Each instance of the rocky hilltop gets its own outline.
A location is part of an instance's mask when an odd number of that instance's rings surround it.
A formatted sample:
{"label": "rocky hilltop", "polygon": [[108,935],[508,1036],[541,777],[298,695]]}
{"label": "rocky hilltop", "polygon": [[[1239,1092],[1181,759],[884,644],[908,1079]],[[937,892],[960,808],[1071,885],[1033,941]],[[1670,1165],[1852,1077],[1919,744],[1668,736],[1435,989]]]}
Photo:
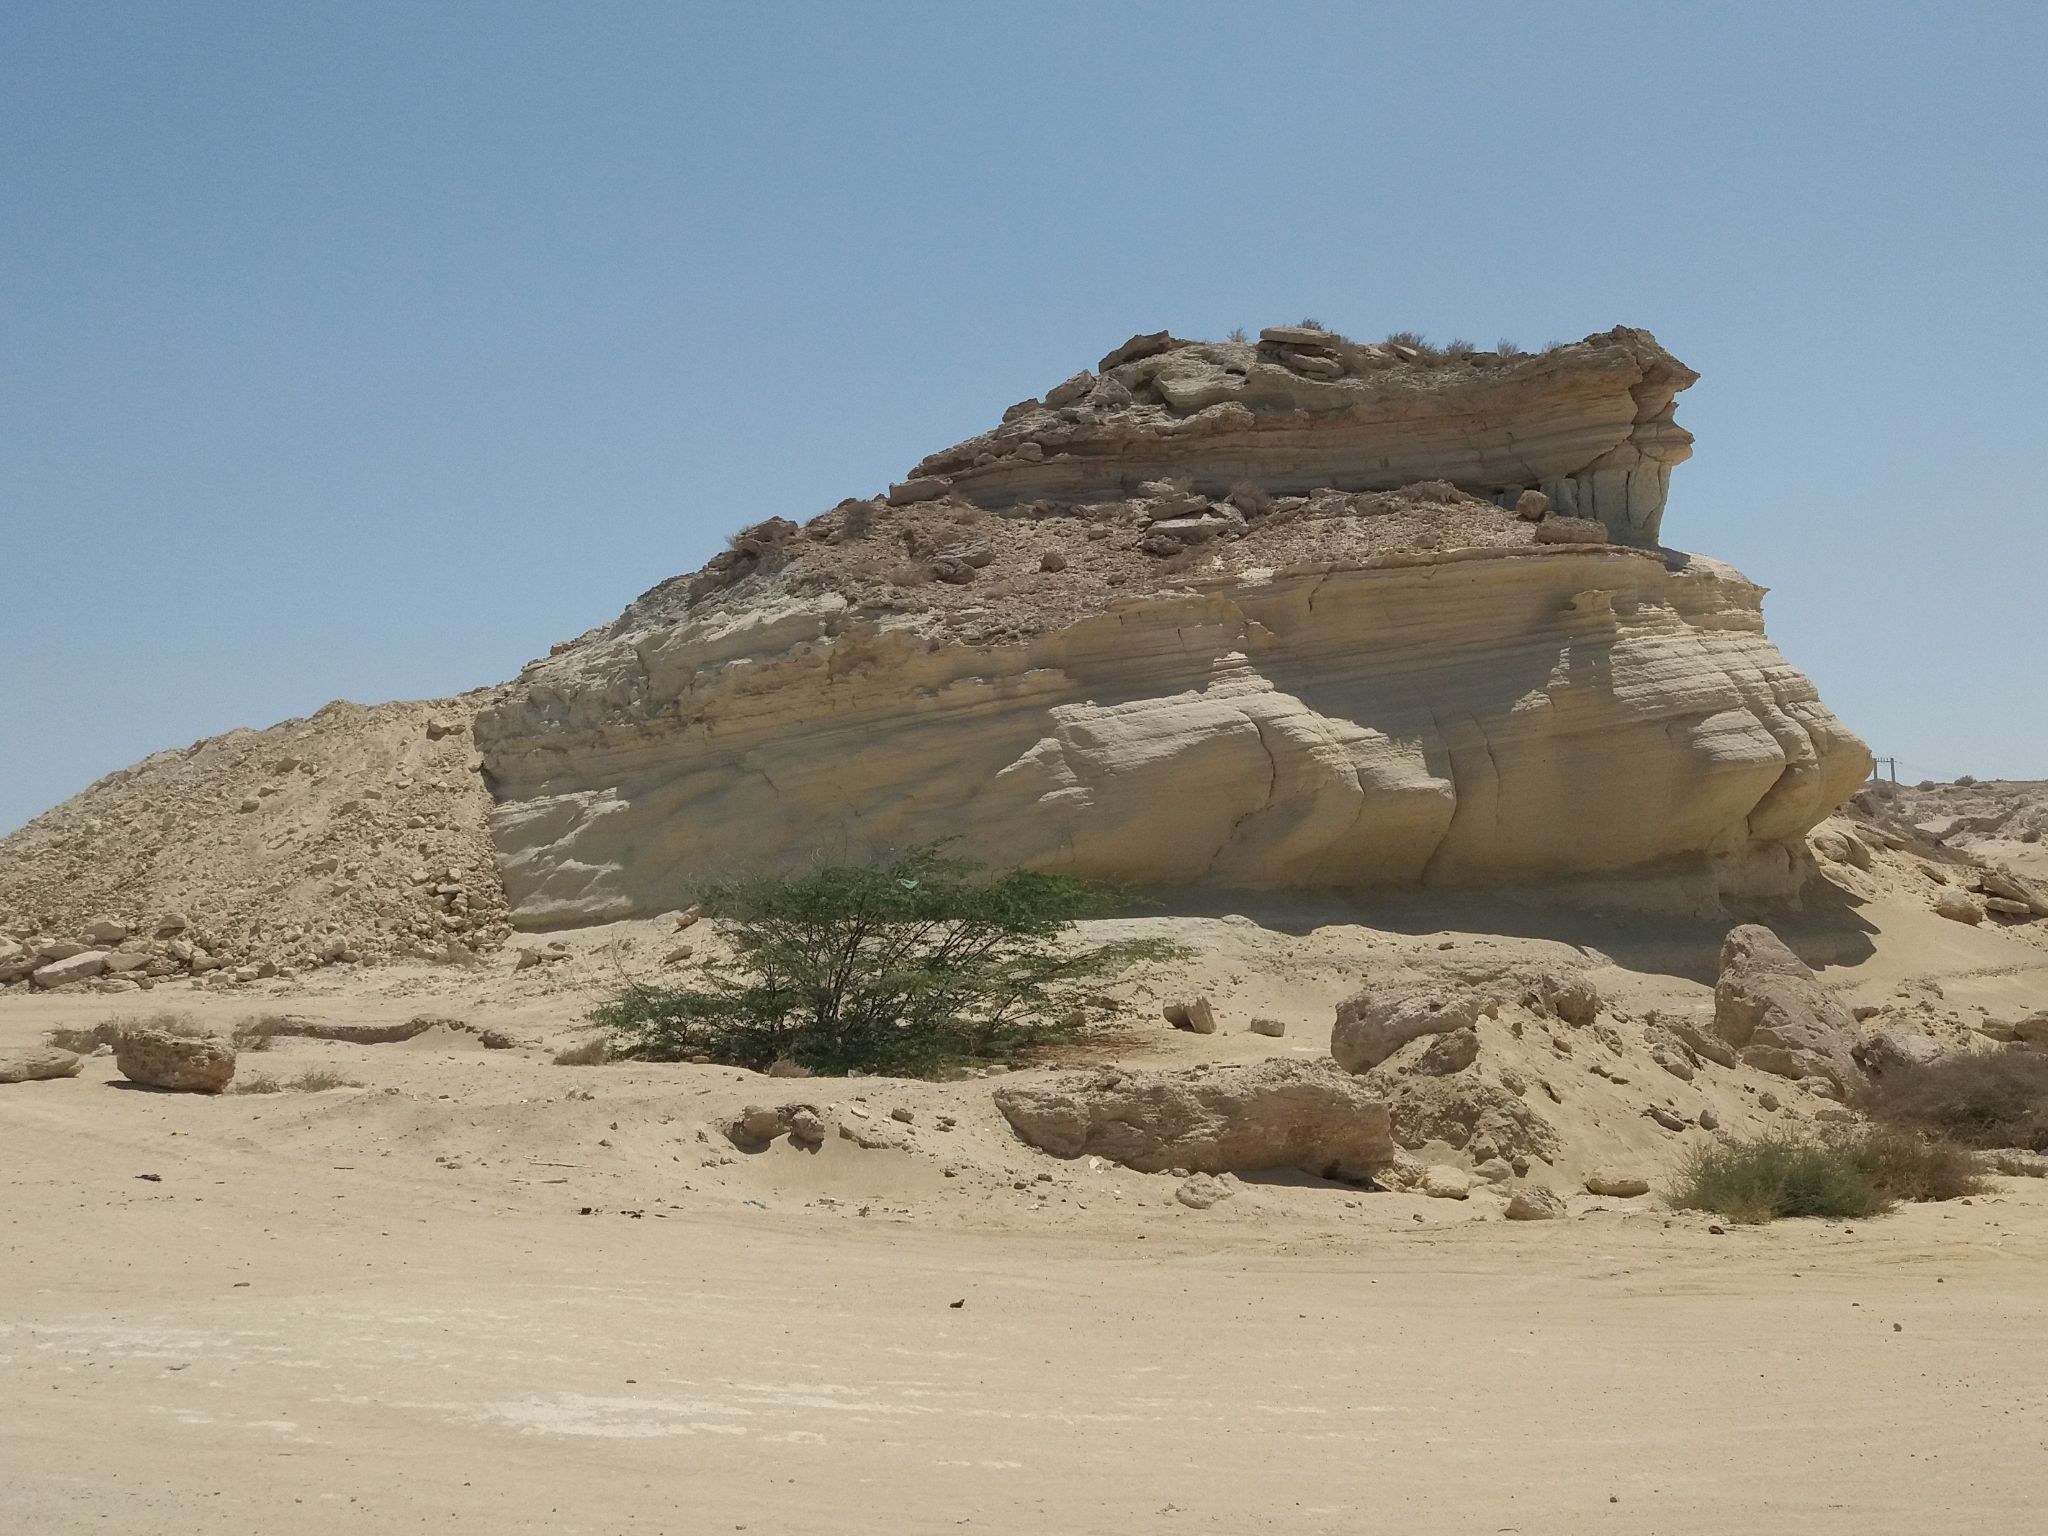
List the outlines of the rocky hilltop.
{"label": "rocky hilltop", "polygon": [[1266,328],[1257,342],[1191,343],[1160,333],[1138,336],[1037,399],[1012,405],[997,428],[927,458],[891,495],[896,502],[953,493],[987,509],[1004,509],[1037,500],[1088,501],[1120,496],[1144,481],[1184,476],[1195,489],[1217,497],[1247,484],[1271,494],[1388,489],[1438,479],[1512,505],[1521,491],[1538,490],[1562,513],[1600,520],[1618,543],[1656,544],[1672,466],[1690,456],[1692,438],[1674,422],[1674,397],[1698,378],[1642,329],[1620,328],[1535,354],[1433,348],[1414,337],[1360,345],[1313,325]]}
{"label": "rocky hilltop", "polygon": [[1537,355],[1428,350],[1406,338],[1360,347],[1319,329],[1284,326],[1250,344],[1139,336],[970,441],[927,459],[884,497],[848,501],[803,526],[779,517],[746,529],[702,571],[655,587],[608,627],[560,647],[478,711],[476,727],[513,922],[528,927],[658,912],[707,876],[954,836],[974,855],[1164,886],[1284,888],[1515,882],[1655,874],[1687,893],[1790,894],[1807,874],[1802,836],[1864,780],[1869,755],[1763,635],[1760,589],[1721,564],[1657,547],[1671,468],[1691,451],[1672,402],[1697,377],[1641,330],[1619,329]]}

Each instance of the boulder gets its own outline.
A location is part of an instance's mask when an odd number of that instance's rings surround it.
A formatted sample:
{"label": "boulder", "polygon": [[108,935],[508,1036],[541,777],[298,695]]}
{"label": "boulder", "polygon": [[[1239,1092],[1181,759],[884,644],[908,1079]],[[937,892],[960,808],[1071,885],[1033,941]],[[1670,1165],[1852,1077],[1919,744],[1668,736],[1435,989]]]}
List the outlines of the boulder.
{"label": "boulder", "polygon": [[1661,1068],[1684,1081],[1692,1081],[1696,1072],[1696,1060],[1691,1050],[1677,1033],[1665,1026],[1654,1024],[1645,1029],[1645,1040],[1652,1061]]}
{"label": "boulder", "polygon": [[1331,1056],[1347,1071],[1364,1072],[1384,1061],[1410,1041],[1428,1035],[1474,1029],[1479,1016],[1494,1012],[1498,1001],[1488,993],[1453,983],[1425,983],[1386,987],[1368,987],[1339,1004],[1331,1044]]}
{"label": "boulder", "polygon": [[1581,971],[1544,969],[1524,976],[1522,1003],[1531,1010],[1576,1026],[1591,1025],[1597,1018],[1602,1005],[1598,991],[1591,979]]}
{"label": "boulder", "polygon": [[104,961],[104,972],[117,975],[142,969],[151,963],[153,956],[146,951],[117,949],[106,954]]}
{"label": "boulder", "polygon": [[1412,1070],[1430,1076],[1448,1076],[1464,1070],[1476,1061],[1480,1050],[1479,1037],[1473,1029],[1465,1028],[1436,1036],[1415,1062]]}
{"label": "boulder", "polygon": [[1865,1071],[1876,1077],[1900,1070],[1929,1065],[1943,1057],[1945,1050],[1940,1043],[1927,1035],[1901,1030],[1886,1030],[1870,1036],[1855,1047],[1852,1054]]}
{"label": "boulder", "polygon": [[73,1052],[52,1046],[33,1046],[0,1050],[0,1085],[78,1075],[82,1067],[82,1057]]}
{"label": "boulder", "polygon": [[2028,1044],[2048,1044],[2048,1009],[2030,1014],[2011,1023],[2009,1038]]}
{"label": "boulder", "polygon": [[1546,1186],[1530,1185],[1514,1191],[1505,1210],[1506,1219],[1514,1221],[1529,1221],[1559,1219],[1567,1214],[1565,1201]]}
{"label": "boulder", "polygon": [[1540,544],[1566,544],[1583,545],[1606,544],[1610,538],[1606,525],[1597,519],[1568,516],[1548,516],[1535,525],[1534,540]]}
{"label": "boulder", "polygon": [[37,958],[19,943],[10,938],[0,935],[0,985],[12,983],[30,975],[37,966]]}
{"label": "boulder", "polygon": [[232,1046],[216,1039],[183,1037],[150,1027],[136,1027],[123,1030],[116,1043],[116,1066],[123,1076],[138,1084],[169,1090],[214,1094],[222,1092],[235,1075],[236,1053]]}
{"label": "boulder", "polygon": [[1095,385],[1096,375],[1088,370],[1080,370],[1047,392],[1043,400],[1047,407],[1055,409],[1072,404],[1084,398]]}
{"label": "boulder", "polygon": [[127,938],[130,931],[126,924],[105,918],[91,921],[84,930],[86,939],[95,947],[108,948],[119,945]]}
{"label": "boulder", "polygon": [[1519,520],[1534,522],[1543,521],[1551,508],[1549,498],[1541,491],[1530,489],[1520,492],[1515,504],[1514,511]]}
{"label": "boulder", "polygon": [[1179,1203],[1192,1209],[1204,1210],[1234,1196],[1242,1187],[1234,1176],[1228,1173],[1214,1176],[1197,1172],[1184,1180],[1175,1190],[1175,1198]]}
{"label": "boulder", "polygon": [[36,987],[48,989],[97,977],[105,971],[106,955],[103,951],[84,950],[50,962],[33,971],[30,978]]}
{"label": "boulder", "polygon": [[1247,1032],[1269,1038],[1280,1038],[1285,1036],[1287,1027],[1284,1021],[1259,1017],[1251,1020],[1247,1026]]}
{"label": "boulder", "polygon": [[1730,930],[1721,951],[1715,997],[1714,1033],[1738,1052],[1742,1061],[1756,1069],[1792,1079],[1819,1076],[1843,1094],[1862,1080],[1853,1053],[1860,1029],[1848,1007],[1819,984],[1813,973],[1769,928],[1747,923]]}
{"label": "boulder", "polygon": [[1956,886],[1945,886],[1936,893],[1933,909],[1938,916],[1969,925],[1981,924],[1986,915],[1985,909],[1977,898]]}
{"label": "boulder", "polygon": [[1588,1173],[1584,1180],[1584,1188],[1592,1195],[1617,1198],[1633,1198],[1648,1193],[1650,1186],[1649,1181],[1637,1174],[1612,1168],[1600,1168]]}
{"label": "boulder", "polygon": [[1652,1011],[1645,1019],[1652,1032],[1663,1030],[1676,1037],[1695,1058],[1729,1068],[1738,1066],[1740,1059],[1736,1049],[1695,1018]]}
{"label": "boulder", "polygon": [[2030,882],[2002,870],[1986,870],[1979,878],[1978,885],[1987,897],[2023,904],[2031,916],[2048,918],[2048,892]]}
{"label": "boulder", "polygon": [[1171,1071],[1114,1070],[1033,1081],[1009,1081],[994,1091],[994,1102],[1023,1141],[1060,1158],[1097,1155],[1147,1173],[1174,1168],[1213,1174],[1289,1167],[1324,1176],[1360,1177],[1386,1165],[1394,1155],[1387,1104],[1366,1085],[1328,1063],[1277,1058],[1255,1063]]}
{"label": "boulder", "polygon": [[1166,1021],[1175,1029],[1198,1034],[1211,1035],[1217,1033],[1217,1024],[1211,1003],[1204,995],[1168,1003],[1162,1011]]}
{"label": "boulder", "polygon": [[1463,1169],[1450,1165],[1430,1165],[1424,1172],[1420,1186],[1421,1193],[1431,1198],[1464,1200],[1469,1198],[1475,1182],[1474,1176]]}
{"label": "boulder", "polygon": [[949,488],[950,482],[942,477],[924,476],[917,477],[892,485],[888,493],[888,503],[893,506],[906,506],[937,499],[945,494]]}

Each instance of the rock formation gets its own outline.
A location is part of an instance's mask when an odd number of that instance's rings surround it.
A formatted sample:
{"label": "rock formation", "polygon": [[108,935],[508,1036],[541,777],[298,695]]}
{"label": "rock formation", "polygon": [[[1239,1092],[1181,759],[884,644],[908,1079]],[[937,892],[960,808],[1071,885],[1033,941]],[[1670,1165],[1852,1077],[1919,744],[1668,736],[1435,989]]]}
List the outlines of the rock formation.
{"label": "rock formation", "polygon": [[1730,930],[1721,951],[1715,995],[1714,1031],[1752,1067],[1787,1078],[1812,1078],[1830,1085],[1836,1095],[1847,1096],[1863,1079],[1854,1055],[1859,1033],[1856,1018],[1844,1004],[1820,985],[1813,972],[1767,927],[1747,923]]}
{"label": "rock formation", "polygon": [[1022,1140],[1057,1157],[1100,1156],[1146,1173],[1176,1168],[1206,1175],[1290,1167],[1325,1176],[1363,1177],[1386,1165],[1394,1155],[1387,1105],[1360,1081],[1330,1063],[1276,1059],[1236,1066],[1207,1066],[1172,1072],[1114,1070],[1041,1082],[1007,1083],[995,1090],[995,1102]]}
{"label": "rock formation", "polygon": [[1673,419],[1675,396],[1698,379],[1643,330],[1621,328],[1536,355],[1459,350],[1447,353],[1398,340],[1361,346],[1317,327],[1267,328],[1257,342],[1187,343],[1162,333],[1137,337],[1045,396],[1010,407],[998,428],[924,459],[894,494],[901,500],[954,492],[985,508],[1007,508],[1036,500],[1101,501],[1127,495],[1143,482],[1181,477],[1215,498],[1247,484],[1269,494],[1383,490],[1438,479],[1514,506],[1523,490],[1540,490],[1559,513],[1598,520],[1619,543],[1656,544],[1672,467],[1690,455],[1692,438]]}
{"label": "rock formation", "polygon": [[611,625],[561,645],[502,690],[429,704],[333,707],[266,732],[241,732],[144,760],[0,842],[0,984],[129,989],[187,973],[221,984],[319,964],[412,955],[469,959],[519,928],[602,921],[679,907],[703,881],[956,837],[966,855],[1159,887],[1279,889],[1560,882],[1621,876],[1690,905],[1794,892],[1812,866],[1802,836],[1864,780],[1869,756],[1762,634],[1761,590],[1724,565],[1657,547],[1671,468],[1690,452],[1672,402],[1696,377],[1641,330],[1619,329],[1533,355],[1428,348],[1406,337],[1366,346],[1298,325],[1223,344],[1140,336],[874,498],[849,500],[805,525],[775,516],[744,529],[703,570],[655,586]]}
{"label": "rock formation", "polygon": [[1639,545],[1655,540],[1668,471],[1689,441],[1670,421],[1672,396],[1695,378],[1642,331],[1618,330],[1537,356],[1427,355],[1402,342],[1360,348],[1324,332],[1280,327],[1253,344],[1139,338],[979,437],[927,460],[885,500],[849,501],[805,527],[777,518],[747,529],[702,572],[655,587],[617,620],[532,665],[476,720],[514,921],[524,927],[604,920],[674,906],[702,878],[958,836],[975,856],[1162,886],[1281,888],[1520,882],[1657,870],[1699,889],[1786,895],[1811,868],[1801,837],[1862,782],[1869,756],[1762,635],[1761,590],[1724,565]]}
{"label": "rock formation", "polygon": [[140,1026],[122,1030],[116,1045],[116,1066],[123,1076],[140,1085],[175,1091],[216,1094],[224,1091],[234,1075],[238,1056],[233,1046],[216,1039],[178,1035],[159,1028]]}

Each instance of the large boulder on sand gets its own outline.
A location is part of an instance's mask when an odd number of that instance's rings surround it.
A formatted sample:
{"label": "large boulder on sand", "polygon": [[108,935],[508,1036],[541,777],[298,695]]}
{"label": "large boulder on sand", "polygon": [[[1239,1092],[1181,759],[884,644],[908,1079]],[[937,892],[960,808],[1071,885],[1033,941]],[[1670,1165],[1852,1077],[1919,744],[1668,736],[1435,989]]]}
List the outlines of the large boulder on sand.
{"label": "large boulder on sand", "polygon": [[1004,1083],[993,1098],[1022,1140],[1063,1159],[1094,1154],[1146,1173],[1175,1168],[1211,1174],[1290,1167],[1325,1176],[1357,1177],[1386,1166],[1395,1154],[1385,1101],[1355,1078],[1328,1062],[1275,1059],[1255,1063],[1168,1071],[1109,1070],[1091,1075]]}
{"label": "large boulder on sand", "polygon": [[137,1084],[171,1090],[204,1093],[222,1093],[235,1074],[237,1053],[222,1040],[178,1036],[159,1029],[140,1027],[123,1031],[116,1045],[116,1065],[121,1074]]}
{"label": "large boulder on sand", "polygon": [[73,1052],[50,1046],[37,1046],[0,1051],[0,1085],[78,1075],[82,1066],[82,1058]]}
{"label": "large boulder on sand", "polygon": [[1498,1002],[1490,993],[1449,982],[1366,988],[1339,1004],[1331,1044],[1331,1054],[1339,1066],[1350,1072],[1364,1072],[1378,1065],[1409,1042],[1424,1036],[1473,1029],[1480,1015],[1493,1013]]}
{"label": "large boulder on sand", "polygon": [[1863,1079],[1852,1054],[1860,1031],[1852,1011],[1818,983],[1812,971],[1767,927],[1747,923],[1730,930],[1722,948],[1715,997],[1714,1030],[1753,1068],[1788,1078],[1820,1077],[1844,1093]]}

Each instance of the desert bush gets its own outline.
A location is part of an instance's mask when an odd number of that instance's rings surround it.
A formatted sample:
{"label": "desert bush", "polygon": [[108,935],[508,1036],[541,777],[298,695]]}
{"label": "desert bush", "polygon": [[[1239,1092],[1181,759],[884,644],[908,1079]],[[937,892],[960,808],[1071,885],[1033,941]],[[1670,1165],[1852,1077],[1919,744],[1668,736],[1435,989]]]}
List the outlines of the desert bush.
{"label": "desert bush", "polygon": [[1304,318],[1296,322],[1296,328],[1329,333],[1329,328],[1320,321],[1312,318]]}
{"label": "desert bush", "polygon": [[1748,1225],[1785,1217],[1860,1218],[1878,1214],[1898,1202],[1942,1201],[1976,1193],[1985,1187],[1971,1152],[1946,1138],[1912,1127],[1869,1125],[1828,1133],[1775,1132],[1753,1139],[1734,1139],[1697,1147],[1684,1159],[1671,1201],[1675,1208],[1709,1211]]}
{"label": "desert bush", "polygon": [[305,1092],[320,1092],[338,1088],[363,1086],[361,1084],[330,1068],[317,1067],[308,1069],[286,1082],[285,1086],[294,1091]]}
{"label": "desert bush", "polygon": [[287,1091],[320,1092],[343,1087],[362,1087],[360,1083],[330,1068],[310,1068],[292,1078],[284,1079],[255,1075],[236,1079],[233,1091],[240,1094],[273,1094]]}
{"label": "desert bush", "polygon": [[1973,775],[1965,774],[1957,777],[1953,782],[1958,787],[1974,787],[1978,781]]}
{"label": "desert bush", "polygon": [[1234,328],[1228,333],[1227,340],[1233,343],[1245,343],[1249,340],[1247,330],[1241,326]]}
{"label": "desert bush", "polygon": [[148,1028],[180,1038],[195,1039],[212,1038],[213,1032],[208,1026],[175,1011],[163,1010],[135,1018],[109,1016],[90,1026],[63,1026],[46,1031],[44,1038],[50,1045],[88,1055],[102,1046],[116,1046],[126,1030]]}
{"label": "desert bush", "polygon": [[242,1018],[234,1028],[229,1039],[238,1052],[264,1052],[273,1049],[277,1035],[287,1031],[294,1022],[288,1014],[269,1013]]}
{"label": "desert bush", "polygon": [[1850,1151],[1865,1178],[1888,1200],[1909,1202],[1943,1201],[1981,1192],[1987,1187],[1972,1152],[1946,1137],[1903,1126],[1875,1125],[1860,1129],[1847,1139]]}
{"label": "desert bush", "polygon": [[1447,358],[1458,360],[1469,359],[1477,353],[1476,344],[1464,338],[1455,338],[1442,349]]}
{"label": "desert bush", "polygon": [[2020,1050],[1949,1054],[1925,1065],[1892,1067],[1867,1090],[1860,1104],[1873,1118],[1937,1133],[1971,1148],[2017,1147],[2048,1153],[2048,1056]]}
{"label": "desert bush", "polygon": [[1512,359],[1526,355],[1521,347],[1515,342],[1509,339],[1503,338],[1497,343],[1496,352],[1503,359]]}
{"label": "desert bush", "polygon": [[632,987],[591,1014],[628,1054],[663,1061],[699,1056],[760,1070],[784,1060],[825,1075],[857,1071],[916,1076],[975,1061],[1011,1062],[1035,1047],[1077,1038],[1106,1017],[1111,1006],[1099,988],[1132,964],[1181,956],[1182,947],[1155,940],[1129,940],[1088,947],[1073,943],[1077,919],[1106,915],[1127,903],[1121,890],[1074,877],[1019,870],[990,873],[930,845],[868,864],[822,867],[809,874],[765,877],[710,886],[697,895],[706,917],[722,920],[735,957],[706,963],[702,987]]}
{"label": "desert bush", "polygon": [[1847,1146],[1813,1137],[1780,1131],[1751,1139],[1735,1139],[1698,1146],[1682,1162],[1671,1202],[1675,1209],[1708,1211],[1743,1224],[1762,1224],[1781,1217],[1864,1218],[1884,1210],[1888,1202],[1867,1179]]}
{"label": "desert bush", "polygon": [[560,1066],[586,1066],[603,1065],[611,1060],[611,1039],[603,1034],[597,1034],[579,1043],[559,1050],[553,1057],[553,1064]]}

